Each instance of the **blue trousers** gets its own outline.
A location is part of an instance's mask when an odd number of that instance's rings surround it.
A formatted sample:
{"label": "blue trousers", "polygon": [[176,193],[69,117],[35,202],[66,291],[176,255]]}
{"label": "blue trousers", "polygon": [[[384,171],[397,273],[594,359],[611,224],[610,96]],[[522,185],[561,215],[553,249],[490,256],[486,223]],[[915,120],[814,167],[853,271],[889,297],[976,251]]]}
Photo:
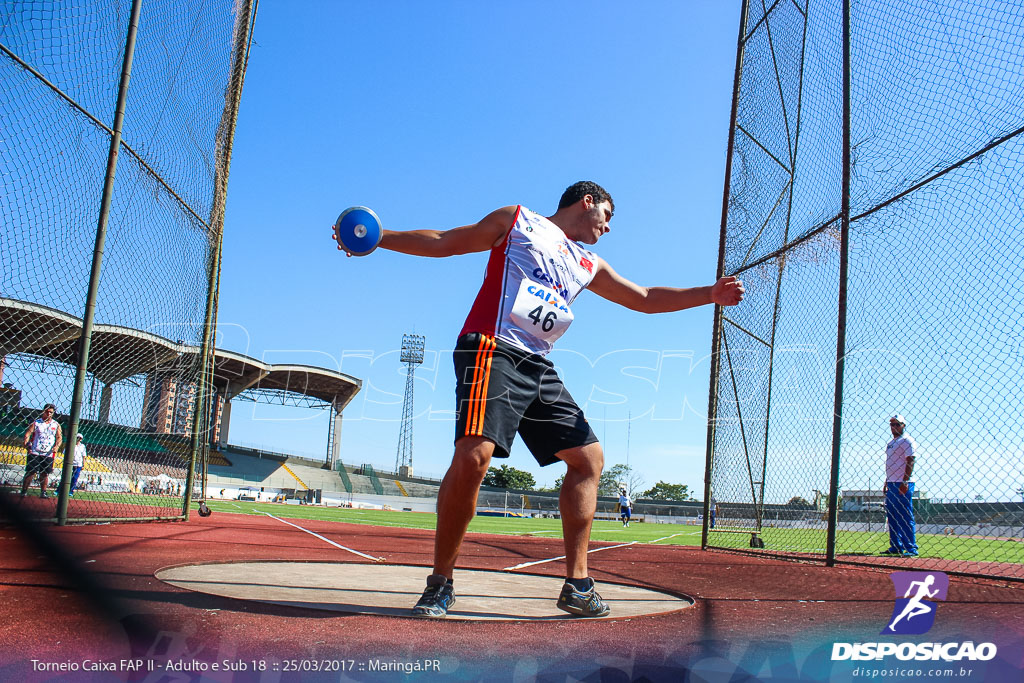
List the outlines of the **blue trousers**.
{"label": "blue trousers", "polygon": [[908,489],[906,494],[900,494],[899,489],[903,482],[899,481],[895,482],[887,482],[885,501],[890,540],[890,551],[898,551],[904,553],[917,553],[916,534],[916,529],[912,504],[912,498],[915,486],[913,482],[907,482]]}
{"label": "blue trousers", "polygon": [[79,477],[83,468],[81,467],[73,467],[71,480],[69,492],[73,493],[76,489]]}

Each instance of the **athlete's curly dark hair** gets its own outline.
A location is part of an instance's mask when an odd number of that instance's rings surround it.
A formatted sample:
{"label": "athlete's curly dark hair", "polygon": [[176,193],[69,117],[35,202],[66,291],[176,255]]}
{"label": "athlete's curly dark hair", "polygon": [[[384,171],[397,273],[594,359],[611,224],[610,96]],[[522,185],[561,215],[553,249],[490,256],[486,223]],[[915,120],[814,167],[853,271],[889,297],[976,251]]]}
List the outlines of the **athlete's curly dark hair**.
{"label": "athlete's curly dark hair", "polygon": [[579,201],[586,195],[591,195],[594,199],[595,203],[600,203],[605,201],[609,202],[613,215],[614,213],[614,202],[611,196],[606,190],[596,183],[591,181],[579,181],[568,187],[561,196],[558,206],[559,210],[567,207]]}

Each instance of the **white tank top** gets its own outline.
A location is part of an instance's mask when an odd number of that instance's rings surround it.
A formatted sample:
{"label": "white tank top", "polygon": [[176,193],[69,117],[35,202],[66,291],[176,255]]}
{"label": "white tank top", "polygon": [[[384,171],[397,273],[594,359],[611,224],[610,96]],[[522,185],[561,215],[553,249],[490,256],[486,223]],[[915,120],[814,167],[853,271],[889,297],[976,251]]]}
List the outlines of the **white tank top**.
{"label": "white tank top", "polygon": [[545,356],[573,321],[570,304],[592,281],[598,260],[596,255],[567,238],[560,228],[546,218],[519,205],[512,227],[502,243],[492,248],[482,285],[460,335],[475,332],[487,334],[526,351]]}
{"label": "white tank top", "polygon": [[57,431],[59,427],[57,420],[51,419],[48,424],[41,419],[37,419],[34,423],[35,427],[30,444],[30,449],[33,454],[40,455],[48,455],[53,456],[54,447],[55,447]]}

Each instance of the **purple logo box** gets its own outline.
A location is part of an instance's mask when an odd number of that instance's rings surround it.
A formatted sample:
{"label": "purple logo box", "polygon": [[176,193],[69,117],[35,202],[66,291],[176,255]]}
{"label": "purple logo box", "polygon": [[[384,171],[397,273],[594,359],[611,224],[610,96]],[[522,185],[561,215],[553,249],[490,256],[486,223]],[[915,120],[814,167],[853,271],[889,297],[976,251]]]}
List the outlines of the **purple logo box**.
{"label": "purple logo box", "polygon": [[912,635],[925,633],[933,626],[937,607],[935,600],[946,600],[949,583],[948,576],[941,572],[893,572],[890,577],[894,585],[896,599],[892,615],[881,634],[893,634]]}

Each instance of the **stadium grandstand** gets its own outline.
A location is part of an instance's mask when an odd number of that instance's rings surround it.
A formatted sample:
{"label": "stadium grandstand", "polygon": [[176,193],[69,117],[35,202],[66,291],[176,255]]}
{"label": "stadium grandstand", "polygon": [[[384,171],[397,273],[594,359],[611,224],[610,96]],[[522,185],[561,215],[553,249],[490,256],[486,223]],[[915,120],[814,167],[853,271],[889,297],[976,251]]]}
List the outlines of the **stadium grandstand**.
{"label": "stadium grandstand", "polygon": [[[180,367],[194,364],[201,349],[148,332],[117,325],[96,324],[93,329],[90,368],[94,388],[78,428],[87,442],[88,457],[84,467],[86,488],[95,491],[145,493],[156,491],[181,496],[191,457],[196,386],[181,381]],[[24,432],[50,398],[23,392],[21,384],[32,385],[33,376],[43,374],[65,379],[82,331],[82,321],[62,311],[28,302],[0,297],[0,484],[20,483],[25,467]],[[360,380],[329,369],[297,364],[268,364],[232,351],[214,350],[213,395],[209,404],[209,466],[231,468],[232,462],[221,453],[228,449],[232,400],[282,403],[332,411],[327,437],[328,467],[339,454],[342,412],[362,386]],[[126,385],[144,388],[136,404],[111,411],[112,402],[137,400],[140,392],[128,392],[116,399],[115,388]],[[64,454],[59,454],[55,466],[61,467]],[[46,336],[28,331],[47,330]]]}

